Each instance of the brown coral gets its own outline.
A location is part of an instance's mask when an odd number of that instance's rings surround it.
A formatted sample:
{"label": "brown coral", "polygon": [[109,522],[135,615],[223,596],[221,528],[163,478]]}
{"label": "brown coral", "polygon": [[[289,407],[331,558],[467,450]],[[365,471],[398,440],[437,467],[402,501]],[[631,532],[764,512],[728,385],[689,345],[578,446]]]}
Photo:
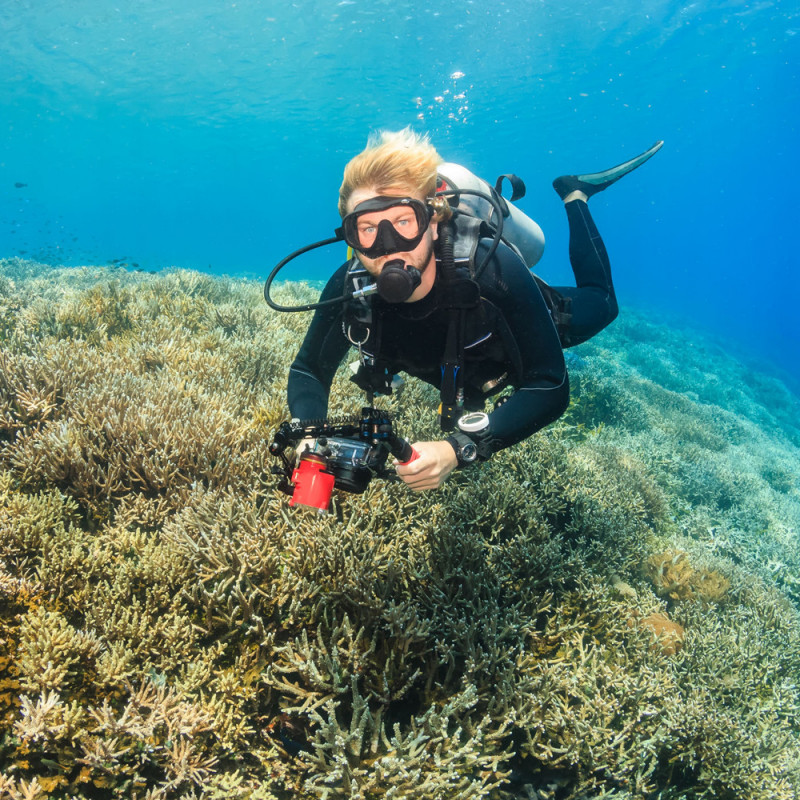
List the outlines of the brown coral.
{"label": "brown coral", "polygon": [[706,602],[720,602],[725,596],[730,586],[729,580],[715,570],[703,569],[695,569],[690,562],[688,553],[677,550],[671,550],[666,552],[652,555],[646,563],[646,572],[659,595],[674,600],[691,600],[696,599]]}
{"label": "brown coral", "polygon": [[682,648],[685,636],[685,632],[683,626],[671,619],[665,613],[655,612],[638,620],[639,626],[651,632],[654,638],[652,646],[664,654],[670,656],[675,654]]}

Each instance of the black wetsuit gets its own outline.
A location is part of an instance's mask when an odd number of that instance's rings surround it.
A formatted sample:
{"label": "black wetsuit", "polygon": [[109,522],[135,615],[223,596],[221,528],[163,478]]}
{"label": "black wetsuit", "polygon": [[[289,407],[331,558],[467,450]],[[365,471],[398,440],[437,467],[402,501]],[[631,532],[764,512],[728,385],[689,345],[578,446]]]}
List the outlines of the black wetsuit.
{"label": "black wetsuit", "polygon": [[[501,244],[479,279],[481,294],[480,308],[469,312],[464,341],[464,383],[466,408],[482,408],[486,398],[508,384],[517,390],[489,415],[491,451],[497,451],[521,441],[558,418],[569,404],[569,384],[560,340],[544,298],[532,274],[513,251]],[[380,315],[380,354],[373,353],[365,343],[364,350],[389,363],[391,372],[406,372],[439,388],[449,313],[440,307],[441,282],[437,271],[437,281],[428,296],[414,303],[388,304],[376,295],[372,297],[374,315]],[[571,302],[571,322],[562,336],[566,347],[585,341],[611,322],[618,313],[606,250],[584,202],[575,200],[566,205],[570,231],[569,255],[578,287],[553,287]],[[351,345],[344,333],[344,304],[317,309],[300,351],[291,367],[288,385],[288,401],[292,416],[302,419],[325,418],[331,381]],[[332,276],[322,293],[322,300],[343,296],[347,263]],[[475,261],[480,264],[490,240],[480,242]]]}

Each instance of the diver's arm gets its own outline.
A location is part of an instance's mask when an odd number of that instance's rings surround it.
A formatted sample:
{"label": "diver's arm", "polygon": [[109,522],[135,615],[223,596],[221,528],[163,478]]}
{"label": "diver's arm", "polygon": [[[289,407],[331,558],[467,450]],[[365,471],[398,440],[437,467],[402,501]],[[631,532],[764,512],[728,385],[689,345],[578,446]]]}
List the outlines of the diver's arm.
{"label": "diver's arm", "polygon": [[507,248],[499,248],[496,255],[496,268],[488,279],[481,279],[482,287],[488,281],[485,294],[501,311],[499,321],[504,330],[497,331],[504,339],[507,350],[514,360],[519,383],[515,392],[508,400],[489,415],[488,449],[493,453],[523,440],[560,417],[569,405],[569,383],[561,345],[547,306],[531,273],[519,258]]}
{"label": "diver's arm", "polygon": [[541,378],[531,382],[535,385],[521,386],[509,399],[490,414],[489,441],[491,452],[496,452],[519,442],[558,419],[569,405],[569,384],[567,375],[565,370],[559,381]]}
{"label": "diver's arm", "polygon": [[330,385],[325,385],[316,377],[312,374],[304,371],[302,367],[297,365],[297,360],[290,370],[287,395],[291,417],[303,420],[314,419],[324,419],[327,415],[328,400]]}
{"label": "diver's arm", "polygon": [[[316,310],[302,345],[290,368],[287,391],[289,409],[292,417],[302,419],[321,419],[327,416],[328,399],[333,376],[350,346],[342,331],[342,317],[344,304],[324,307]],[[324,300],[342,296],[344,279],[347,268],[346,263],[330,278],[320,298]]]}

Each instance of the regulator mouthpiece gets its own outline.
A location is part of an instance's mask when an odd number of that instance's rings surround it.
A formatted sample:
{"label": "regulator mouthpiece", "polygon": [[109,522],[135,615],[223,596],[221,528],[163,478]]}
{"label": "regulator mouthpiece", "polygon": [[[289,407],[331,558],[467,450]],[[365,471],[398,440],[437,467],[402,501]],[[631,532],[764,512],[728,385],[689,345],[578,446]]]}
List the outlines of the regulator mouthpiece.
{"label": "regulator mouthpiece", "polygon": [[395,259],[385,263],[381,272],[376,280],[377,289],[379,296],[389,303],[401,303],[407,301],[421,282],[421,271],[414,267],[406,264],[401,259]]}

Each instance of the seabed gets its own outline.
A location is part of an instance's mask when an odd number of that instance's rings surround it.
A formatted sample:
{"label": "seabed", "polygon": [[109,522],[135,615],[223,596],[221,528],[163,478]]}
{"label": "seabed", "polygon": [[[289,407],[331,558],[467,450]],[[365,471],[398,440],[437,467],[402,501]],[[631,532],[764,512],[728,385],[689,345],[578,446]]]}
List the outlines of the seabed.
{"label": "seabed", "polygon": [[[779,380],[745,367],[708,338],[651,321],[627,308],[609,330],[568,354],[573,400],[562,420],[476,469],[456,474],[441,491],[415,495],[399,484],[375,479],[363,495],[338,494],[331,515],[289,506],[271,471],[270,436],[286,415],[284,383],[310,315],[277,315],[264,304],[259,283],[178,270],[148,275],[117,268],[57,268],[11,258],[0,262],[0,800],[23,798],[322,798],[445,800],[711,799],[793,800],[800,788],[800,402]],[[413,440],[438,438],[435,392],[410,379],[400,394],[384,400],[401,434]],[[357,415],[363,400],[342,369],[334,388],[331,416]],[[286,302],[314,295],[304,284],[284,284],[275,293]]]}

